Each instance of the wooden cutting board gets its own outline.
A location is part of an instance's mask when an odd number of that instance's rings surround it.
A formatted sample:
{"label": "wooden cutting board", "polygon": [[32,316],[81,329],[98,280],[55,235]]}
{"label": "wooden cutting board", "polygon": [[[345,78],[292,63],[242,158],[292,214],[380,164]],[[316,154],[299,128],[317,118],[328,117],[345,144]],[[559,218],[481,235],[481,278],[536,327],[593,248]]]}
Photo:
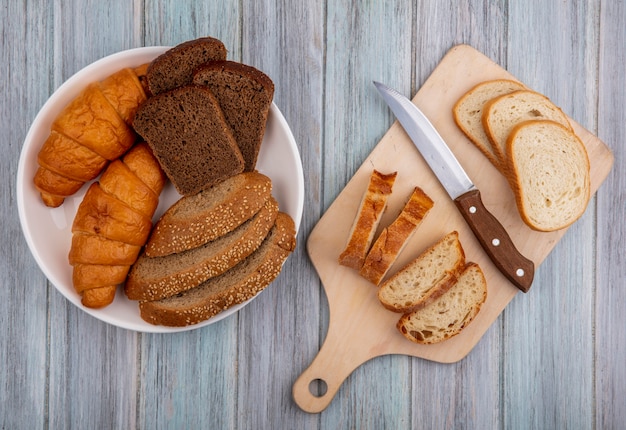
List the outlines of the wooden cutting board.
{"label": "wooden cutting board", "polygon": [[[399,123],[395,122],[367,158],[312,231],[307,242],[309,256],[321,279],[328,299],[330,311],[329,329],[322,348],[312,363],[293,384],[293,397],[297,404],[306,412],[320,412],[328,406],[343,381],[361,364],[375,357],[388,354],[404,354],[444,363],[456,362],[467,355],[516,294],[521,293],[496,268],[482,249],[468,226]],[[478,263],[484,271],[488,286],[488,297],[474,321],[457,336],[435,345],[420,345],[410,342],[397,331],[396,324],[400,316],[382,307],[377,298],[377,287],[360,277],[356,271],[339,265],[337,260],[345,245],[357,210],[373,168],[383,173],[399,172],[380,229],[390,224],[400,211],[415,185],[421,187],[436,203],[387,275],[393,274],[450,231],[457,230],[468,260]],[[459,45],[450,50],[412,100],[432,122],[481,192],[485,206],[499,219],[522,254],[534,261],[536,269],[567,231],[544,233],[531,230],[522,221],[517,210],[513,194],[504,178],[470,142],[455,125],[451,112],[454,103],[469,89],[480,82],[498,78],[517,79],[484,55],[467,45]],[[585,145],[590,159],[592,194],[596,191],[611,169],[614,157],[606,145],[584,128],[572,121],[574,129]],[[315,396],[309,389],[311,381],[324,381],[327,389],[323,395]]]}

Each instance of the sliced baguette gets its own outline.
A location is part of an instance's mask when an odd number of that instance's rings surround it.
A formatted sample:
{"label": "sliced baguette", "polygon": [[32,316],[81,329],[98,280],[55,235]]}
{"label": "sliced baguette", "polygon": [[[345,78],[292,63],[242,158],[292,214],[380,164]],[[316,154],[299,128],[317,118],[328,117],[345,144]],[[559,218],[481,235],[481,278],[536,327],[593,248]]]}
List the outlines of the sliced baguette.
{"label": "sliced baguette", "polygon": [[228,270],[244,259],[258,248],[274,224],[278,211],[278,202],[271,196],[262,209],[250,219],[229,233],[199,247],[167,256],[151,258],[142,253],[132,268],[126,281],[124,290],[128,298],[132,300],[157,300],[174,295],[195,287],[210,278],[221,274]]}
{"label": "sliced baguette", "polygon": [[520,214],[525,223],[532,228],[539,231],[552,231],[561,229],[570,225],[584,213],[590,198],[590,166],[587,152],[583,144],[574,132],[560,124],[550,121],[529,121],[517,125],[510,134],[507,143],[509,158],[510,183],[512,184]]}
{"label": "sliced baguette", "polygon": [[378,292],[378,298],[384,307],[394,312],[409,313],[426,306],[450,289],[456,281],[458,275],[465,263],[465,254],[459,239],[458,232],[454,231],[449,233],[382,284]]}
{"label": "sliced baguette", "polygon": [[482,121],[485,132],[489,138],[498,157],[500,165],[506,168],[508,157],[506,151],[507,139],[514,126],[524,121],[545,119],[557,122],[568,128],[571,128],[567,116],[544,95],[530,90],[522,90],[494,98],[485,105],[483,112]]}
{"label": "sliced baguette", "polygon": [[275,225],[262,245],[252,254],[236,266],[219,276],[211,278],[199,286],[171,297],[156,301],[139,302],[140,316],[146,321],[152,324],[170,326],[183,326],[195,324],[208,319],[233,306],[243,302],[253,297],[270,284],[279,275],[283,263],[296,246],[294,221],[286,214],[278,213]]}
{"label": "sliced baguette", "polygon": [[340,255],[338,260],[340,264],[358,270],[362,267],[370,247],[383,214],[387,206],[387,200],[392,191],[393,185],[397,175],[397,171],[390,174],[383,174],[374,169],[370,176],[368,186],[363,195],[359,208],[357,212],[349,235],[349,239],[345,248]]}
{"label": "sliced baguette", "polygon": [[217,238],[231,231],[256,214],[270,197],[272,188],[272,184],[270,178],[258,172],[248,172],[234,176],[195,195],[183,197],[168,209],[157,222],[154,227],[145,249],[146,255],[150,257],[164,256],[194,248]]}
{"label": "sliced baguette", "polygon": [[397,328],[407,339],[420,344],[431,344],[441,342],[458,334],[475,318],[487,297],[487,284],[481,268],[477,264],[469,262],[459,276],[457,281],[449,290],[427,306],[414,312],[403,315],[397,323]]}
{"label": "sliced baguette", "polygon": [[361,276],[367,279],[375,285],[379,284],[404,248],[415,231],[434,204],[431,198],[419,187],[415,187],[414,191],[398,216],[388,227],[383,230],[368,253],[364,263],[360,271]]}
{"label": "sliced baguette", "polygon": [[470,140],[489,160],[498,170],[501,170],[499,158],[489,138],[485,132],[483,127],[482,120],[483,111],[486,104],[491,100],[502,95],[509,94],[515,91],[527,89],[522,83],[516,81],[503,79],[498,79],[479,83],[462,96],[453,107],[453,113],[454,119],[457,125],[461,130]]}

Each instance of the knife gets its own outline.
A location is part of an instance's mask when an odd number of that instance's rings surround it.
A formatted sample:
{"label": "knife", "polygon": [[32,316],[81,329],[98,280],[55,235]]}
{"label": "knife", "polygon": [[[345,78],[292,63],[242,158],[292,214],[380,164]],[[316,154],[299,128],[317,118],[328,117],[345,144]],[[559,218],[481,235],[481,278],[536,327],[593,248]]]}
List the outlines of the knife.
{"label": "knife", "polygon": [[480,193],[466,173],[448,146],[431,123],[415,104],[397,91],[375,80],[374,84],[429,166],[454,202],[481,245],[495,265],[516,287],[525,293],[530,289],[534,275],[534,263],[522,255],[516,248],[503,226],[484,206]]}

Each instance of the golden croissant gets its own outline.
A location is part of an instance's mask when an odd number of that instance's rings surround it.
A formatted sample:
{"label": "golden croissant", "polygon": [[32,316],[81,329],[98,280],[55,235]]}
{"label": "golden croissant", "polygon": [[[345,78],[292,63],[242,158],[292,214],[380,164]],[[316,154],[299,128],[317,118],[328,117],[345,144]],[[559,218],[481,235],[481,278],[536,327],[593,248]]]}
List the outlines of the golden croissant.
{"label": "golden croissant", "polygon": [[97,182],[92,183],[78,209],[72,227],[72,241],[68,259],[73,268],[73,284],[75,289],[82,297],[83,305],[94,308],[106,306],[113,301],[118,285],[124,281],[132,264],[136,261],[140,250],[147,240],[152,227],[152,218],[159,202],[159,196],[166,182],[166,177],[148,145],[142,142],[135,145],[122,158],[112,161]]}
{"label": "golden croissant", "polygon": [[39,167],[34,178],[35,185],[46,205],[52,207],[60,206],[66,197],[78,191],[84,183],[96,178],[110,161],[117,159],[135,143],[136,135],[131,126],[131,122],[139,105],[148,98],[144,85],[146,65],[136,68],[124,68],[101,81],[90,84],[62,110],[52,124],[50,133],[38,155]]}

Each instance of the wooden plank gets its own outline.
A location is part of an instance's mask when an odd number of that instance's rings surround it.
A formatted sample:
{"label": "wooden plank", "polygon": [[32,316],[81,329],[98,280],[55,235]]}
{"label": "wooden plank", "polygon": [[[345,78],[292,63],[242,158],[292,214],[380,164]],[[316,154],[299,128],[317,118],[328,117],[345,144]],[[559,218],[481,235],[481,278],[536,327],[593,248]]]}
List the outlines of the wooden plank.
{"label": "wooden plank", "polygon": [[[326,53],[323,120],[324,130],[322,150],[322,209],[326,210],[392,123],[392,115],[385,109],[371,82],[375,80],[389,83],[408,93],[411,88],[412,39],[411,33],[414,10],[411,2],[370,2],[357,5],[347,1],[328,2],[326,22]],[[405,383],[410,371],[409,362],[405,357],[389,356],[367,363],[353,372],[334,400],[321,416],[321,428],[331,428],[337,424],[343,428],[401,428],[410,414],[410,386]],[[329,309],[326,305],[321,308],[322,318],[320,342],[324,342],[328,336]],[[325,295],[323,303],[329,300]]]}
{"label": "wooden plank", "polygon": [[0,127],[2,131],[3,155],[0,160],[0,172],[3,184],[0,188],[0,217],[2,221],[2,246],[0,252],[1,285],[4,295],[0,308],[0,384],[0,428],[24,428],[27,422],[31,428],[43,428],[47,422],[47,412],[45,406],[47,399],[48,332],[47,313],[48,288],[46,279],[38,268],[28,248],[20,227],[15,195],[18,160],[22,145],[32,120],[49,95],[51,83],[47,75],[51,65],[50,45],[52,26],[47,19],[52,6],[46,2],[34,3],[8,2],[0,10],[0,19],[2,30],[0,34],[0,69],[3,79],[0,85],[3,100],[0,104]]}
{"label": "wooden plank", "polygon": [[[136,334],[107,325],[91,317],[68,301],[52,288],[49,303],[50,325],[50,350],[48,408],[50,426],[57,428],[85,427],[94,428],[123,427],[134,426],[136,413],[135,408],[137,391],[135,383],[137,368]],[[88,64],[111,53],[133,47],[133,4],[111,4],[75,1],[71,2],[55,3],[55,8],[49,16],[54,18],[53,44],[50,48],[55,62],[49,66],[48,73],[54,73],[54,87],[58,87],[71,75]]]}
{"label": "wooden plank", "polygon": [[241,53],[240,22],[241,11],[239,2],[234,1],[226,2],[179,2],[156,1],[152,2],[145,2],[143,20],[144,46],[173,46],[188,40],[207,36],[216,37],[224,43],[228,51],[228,59],[239,61]]}
{"label": "wooden plank", "polygon": [[597,200],[597,238],[595,262],[596,287],[594,324],[595,344],[594,360],[595,364],[595,420],[593,424],[599,429],[619,429],[626,421],[626,367],[626,344],[624,340],[624,311],[626,307],[626,225],[625,221],[626,207],[626,157],[623,149],[626,138],[626,116],[624,106],[626,99],[626,77],[624,73],[626,55],[621,47],[626,46],[626,32],[624,28],[626,17],[626,2],[602,2],[600,9],[599,35],[600,45],[599,53],[598,102],[598,133],[615,152],[615,166],[606,183],[600,190]]}
{"label": "wooden plank", "polygon": [[[503,393],[504,427],[514,427],[520,425],[533,428],[591,428],[593,423],[593,344],[594,258],[595,216],[593,208],[595,204],[591,202],[587,212],[567,233],[549,258],[536,274],[534,290],[526,296],[517,298],[507,310],[505,328]],[[597,68],[597,28],[598,4],[580,1],[560,3],[531,2],[509,4],[507,61],[509,70],[525,81],[528,85],[550,97],[566,113],[592,130],[595,122],[595,108]],[[542,32],[528,32],[532,29],[543,28]]]}
{"label": "wooden plank", "polygon": [[[469,355],[457,363],[443,365],[411,357],[412,405],[427,405],[411,415],[412,428],[457,428],[494,429],[500,427],[501,417],[500,403],[501,397],[502,322],[504,318],[498,318]],[[506,28],[506,4],[497,0],[486,1],[483,7],[476,7],[475,2],[418,2],[419,6],[416,14],[415,33],[421,36],[413,38],[415,63],[414,78],[415,92],[419,89],[454,43],[466,43],[475,48],[500,65],[505,66]],[[491,404],[495,407],[483,407]]]}
{"label": "wooden plank", "polygon": [[[200,329],[169,336],[151,335],[145,334],[141,336],[141,361],[139,395],[137,406],[139,428],[234,428],[237,419],[236,384],[238,368],[237,341],[238,316],[232,316],[219,322]],[[240,10],[238,2],[163,2],[145,2],[143,22],[145,46],[165,45],[170,46],[200,37],[211,36],[219,39],[226,45],[229,59],[238,60],[240,56]]]}
{"label": "wooden plank", "polygon": [[316,428],[317,417],[302,413],[291,401],[291,386],[299,371],[306,366],[319,347],[320,301],[319,281],[312,269],[305,251],[306,238],[313,224],[319,216],[321,194],[320,188],[323,100],[323,71],[324,5],[319,2],[269,2],[243,1],[241,22],[242,26],[241,61],[265,72],[275,83],[274,101],[290,126],[299,150],[305,176],[305,208],[298,236],[297,248],[284,265],[281,275],[254,301],[239,313],[238,345],[240,358],[237,391],[238,419],[237,428],[258,428],[260,422],[268,428]]}

